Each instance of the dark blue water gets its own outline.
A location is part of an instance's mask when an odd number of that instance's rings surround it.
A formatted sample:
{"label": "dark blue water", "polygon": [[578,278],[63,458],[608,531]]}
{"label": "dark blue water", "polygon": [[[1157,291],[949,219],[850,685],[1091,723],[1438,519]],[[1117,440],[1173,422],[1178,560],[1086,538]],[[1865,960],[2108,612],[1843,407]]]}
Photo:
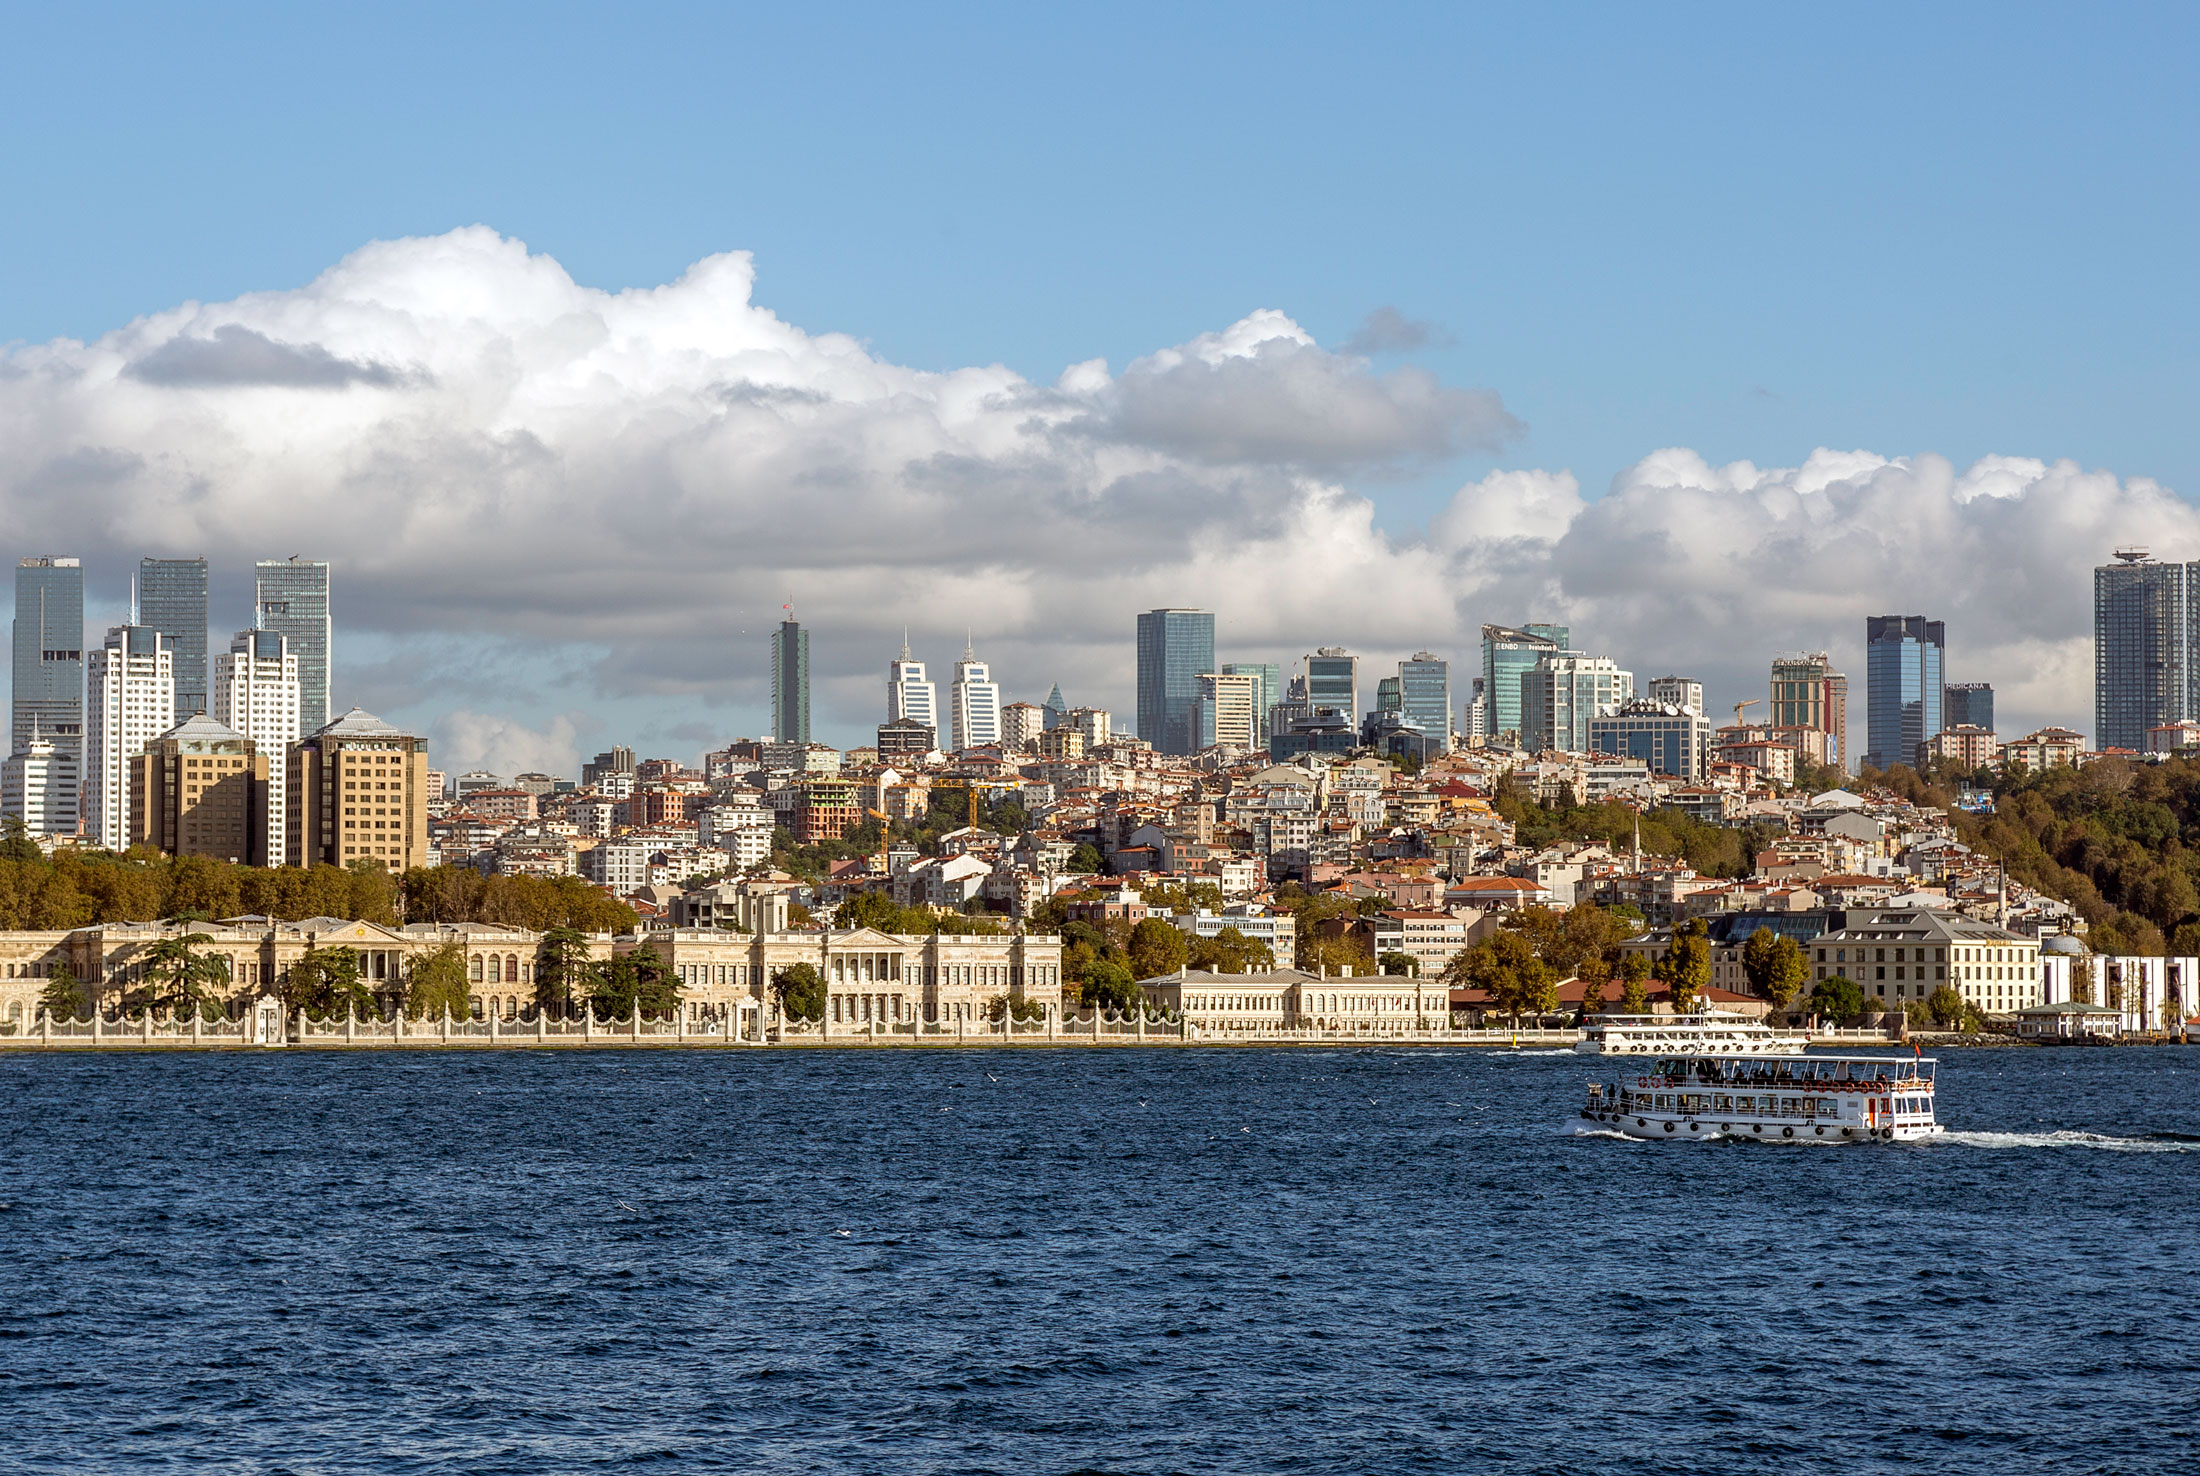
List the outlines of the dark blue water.
{"label": "dark blue water", "polygon": [[1944,1056],[1942,1119],[1971,1136],[1927,1147],[1636,1144],[1555,1136],[1593,1062],[1441,1051],[1107,1051],[331,1055],[294,1051],[204,1056],[0,1057],[0,1470],[523,1472],[583,1470],[954,1471],[2112,1472],[2200,1470],[2200,1050],[1957,1052]]}

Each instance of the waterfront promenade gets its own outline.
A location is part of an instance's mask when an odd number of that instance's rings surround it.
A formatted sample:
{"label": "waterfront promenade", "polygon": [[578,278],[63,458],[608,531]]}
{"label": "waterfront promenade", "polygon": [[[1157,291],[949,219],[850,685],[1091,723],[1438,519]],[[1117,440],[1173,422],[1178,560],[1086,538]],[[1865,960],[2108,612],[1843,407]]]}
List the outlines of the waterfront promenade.
{"label": "waterfront promenade", "polygon": [[[762,1049],[976,1047],[1103,1047],[1419,1045],[1501,1049],[1571,1049],[1583,1036],[1574,1028],[1512,1028],[1402,1022],[1357,1029],[1286,1027],[1220,1031],[1178,1018],[1070,1011],[1055,1019],[1020,1021],[874,1022],[861,1026],[775,1020],[741,1034],[719,1019],[654,1019],[635,1014],[606,1021],[583,1011],[578,1018],[407,1018],[352,1014],[322,1019],[263,1003],[241,1020],[175,1019],[160,1011],[54,1020],[42,1011],[26,1027],[0,1026],[0,1050],[393,1049],[689,1048]],[[1888,1034],[1874,1030],[1824,1030],[1811,1039],[1819,1045],[1886,1045]]]}

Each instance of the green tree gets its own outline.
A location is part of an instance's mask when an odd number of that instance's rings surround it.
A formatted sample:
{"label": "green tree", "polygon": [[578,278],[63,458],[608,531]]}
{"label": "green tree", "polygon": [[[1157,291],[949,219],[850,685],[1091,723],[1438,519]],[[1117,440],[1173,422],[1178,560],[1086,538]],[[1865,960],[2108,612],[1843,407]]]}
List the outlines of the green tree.
{"label": "green tree", "polygon": [[1947,1028],[1959,1028],[1964,1021],[1967,1004],[1960,992],[1951,986],[1944,984],[1935,989],[1927,1002],[1928,1012],[1934,1021]]}
{"label": "green tree", "polygon": [[1274,966],[1273,949],[1264,941],[1251,939],[1235,926],[1225,926],[1213,938],[1193,938],[1188,941],[1187,965],[1192,968],[1214,972],[1241,973],[1272,970]]}
{"label": "green tree", "polygon": [[569,1010],[575,998],[586,991],[593,973],[587,935],[572,927],[561,926],[547,930],[540,942],[535,972],[535,1002],[539,1008],[558,1011]]}
{"label": "green tree", "polygon": [[679,1008],[680,996],[679,983],[652,943],[645,942],[637,949],[616,956],[600,970],[591,992],[591,1000],[614,1019],[628,1018],[637,1008],[645,1016],[663,1018]]}
{"label": "green tree", "polygon": [[1711,975],[1711,945],[1701,920],[1684,925],[1676,930],[1664,955],[1653,968],[1653,976],[1666,985],[1671,995],[1672,1008],[1676,1014],[1686,1014],[1696,1009],[1703,993],[1709,988]]}
{"label": "green tree", "polygon": [[0,818],[0,860],[21,864],[40,865],[44,863],[44,854],[30,834],[22,816],[10,814]]}
{"label": "green tree", "polygon": [[1627,1015],[1641,1016],[1650,1013],[1649,987],[1653,974],[1653,966],[1647,954],[1639,951],[1627,953],[1622,959],[1619,972],[1623,987],[1620,1012]]}
{"label": "green tree", "polygon": [[800,962],[775,971],[770,982],[783,1014],[791,1020],[820,1021],[824,1019],[829,1000],[826,982],[817,968],[808,962]]}
{"label": "green tree", "polygon": [[1485,991],[1493,1007],[1517,1023],[1523,1015],[1548,1013],[1557,1007],[1557,972],[1538,955],[1527,932],[1507,927],[1456,955],[1446,970],[1446,981]]}
{"label": "green tree", "polygon": [[1865,996],[1861,986],[1841,974],[1816,983],[1810,995],[1810,1005],[1812,1012],[1824,1019],[1838,1023],[1856,1018],[1864,1012]]}
{"label": "green tree", "polygon": [[1389,976],[1411,976],[1418,972],[1419,960],[1412,955],[1406,953],[1393,951],[1384,953],[1378,958],[1378,966],[1383,974]]}
{"label": "green tree", "polygon": [[1608,979],[1585,979],[1582,1011],[1583,1017],[1603,1012],[1608,996]]}
{"label": "green tree", "polygon": [[225,986],[231,977],[228,958],[204,952],[209,940],[202,934],[186,932],[160,939],[149,946],[144,955],[149,983],[142,1000],[149,1005],[165,1005],[180,1016],[191,1010],[203,1010],[210,1002],[210,986]]}
{"label": "green tree", "polygon": [[1132,929],[1129,946],[1130,966],[1136,979],[1150,979],[1173,973],[1186,966],[1189,952],[1185,933],[1171,923],[1157,918],[1149,917],[1139,921]]}
{"label": "green tree", "polygon": [[90,1012],[85,997],[86,992],[66,960],[57,960],[50,967],[40,995],[40,1003],[52,1020],[73,1019]]}
{"label": "green tree", "polygon": [[1091,965],[1086,971],[1080,987],[1080,997],[1083,1003],[1121,1014],[1128,1014],[1143,1007],[1144,996],[1130,970],[1120,963],[1103,958]]}
{"label": "green tree", "polygon": [[465,949],[457,941],[447,941],[413,959],[404,1002],[407,1013],[413,1019],[431,1018],[441,1020],[446,1010],[454,1020],[470,1018],[472,1008]]}
{"label": "green tree", "polygon": [[1096,848],[1089,844],[1079,844],[1072,850],[1068,863],[1068,871],[1074,874],[1098,874],[1104,870],[1104,859]]}
{"label": "green tree", "polygon": [[1742,952],[1743,968],[1754,992],[1783,1010],[1801,989],[1807,977],[1807,962],[1801,946],[1792,938],[1760,926],[1745,942]]}
{"label": "green tree", "polygon": [[348,946],[310,950],[292,965],[276,990],[288,1011],[303,1009],[317,1016],[331,1016],[350,1008],[367,1015],[375,1010],[375,999],[363,980],[360,955]]}

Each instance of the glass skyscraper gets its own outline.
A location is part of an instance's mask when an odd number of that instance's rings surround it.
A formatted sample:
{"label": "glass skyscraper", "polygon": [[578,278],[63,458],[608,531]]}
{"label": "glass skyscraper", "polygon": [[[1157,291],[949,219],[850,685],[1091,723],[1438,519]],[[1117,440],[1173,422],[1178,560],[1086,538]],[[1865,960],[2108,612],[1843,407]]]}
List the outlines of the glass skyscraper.
{"label": "glass skyscraper", "polygon": [[1945,624],[1921,616],[1867,616],[1867,767],[1884,769],[1896,763],[1918,766],[1924,745],[1943,729]]}
{"label": "glass skyscraper", "polygon": [[1994,695],[1992,685],[1983,683],[1949,684],[1945,689],[1944,719],[1947,727],[1970,725],[1994,732]]}
{"label": "glass skyscraper", "polygon": [[2094,742],[2097,748],[2115,747],[2145,752],[2150,728],[2191,719],[2196,712],[2193,649],[2195,594],[2200,592],[2200,564],[2156,563],[2142,548],[2118,549],[2117,563],[2095,568],[2096,708]]}
{"label": "glass skyscraper", "polygon": [[1186,755],[1199,751],[1200,675],[1217,671],[1214,659],[1214,618],[1211,612],[1191,609],[1157,609],[1137,616],[1137,735],[1163,754]]}
{"label": "glass skyscraper", "polygon": [[1357,658],[1341,648],[1323,647],[1306,658],[1307,702],[1316,713],[1325,708],[1335,709],[1356,726],[1360,716],[1357,707]]}
{"label": "glass skyscraper", "polygon": [[806,630],[791,618],[784,621],[771,637],[773,720],[774,736],[781,742],[811,742],[809,637]]}
{"label": "glass skyscraper", "polygon": [[1447,752],[1451,746],[1452,726],[1449,662],[1423,650],[1400,663],[1399,674],[1402,695],[1401,708],[1402,715]]}
{"label": "glass skyscraper", "polygon": [[12,750],[23,752],[35,731],[80,761],[83,754],[84,714],[83,571],[77,558],[45,556],[20,559],[16,579],[12,671]]}
{"label": "glass skyscraper", "polygon": [[194,714],[210,712],[208,642],[208,568],[206,559],[145,559],[141,560],[138,597],[140,623],[165,635],[173,656],[175,691],[174,713],[179,721]]}
{"label": "glass skyscraper", "polygon": [[1519,629],[1486,624],[1483,628],[1483,696],[1485,700],[1485,736],[1493,740],[1518,740],[1523,726],[1521,680],[1544,656],[1565,653],[1570,648],[1570,627],[1536,622]]}
{"label": "glass skyscraper", "polygon": [[[331,719],[332,632],[329,563],[293,557],[287,560],[260,561],[256,566],[256,602],[259,627],[285,636],[289,651],[298,661],[301,730],[309,736]],[[203,631],[200,667],[204,669]]]}

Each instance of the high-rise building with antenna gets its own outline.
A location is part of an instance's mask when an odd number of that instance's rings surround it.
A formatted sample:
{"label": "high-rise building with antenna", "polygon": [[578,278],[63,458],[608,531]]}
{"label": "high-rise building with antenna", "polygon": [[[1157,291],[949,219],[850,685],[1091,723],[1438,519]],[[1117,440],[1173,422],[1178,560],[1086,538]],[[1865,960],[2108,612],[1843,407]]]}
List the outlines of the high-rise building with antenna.
{"label": "high-rise building with antenna", "polygon": [[778,741],[808,743],[811,739],[809,634],[792,616],[791,606],[786,606],[787,617],[770,638],[772,657],[773,732]]}
{"label": "high-rise building with antenna", "polygon": [[967,643],[964,656],[956,665],[951,693],[953,746],[957,750],[995,744],[1001,741],[1000,688],[991,678],[989,665],[975,657],[973,644]]}

